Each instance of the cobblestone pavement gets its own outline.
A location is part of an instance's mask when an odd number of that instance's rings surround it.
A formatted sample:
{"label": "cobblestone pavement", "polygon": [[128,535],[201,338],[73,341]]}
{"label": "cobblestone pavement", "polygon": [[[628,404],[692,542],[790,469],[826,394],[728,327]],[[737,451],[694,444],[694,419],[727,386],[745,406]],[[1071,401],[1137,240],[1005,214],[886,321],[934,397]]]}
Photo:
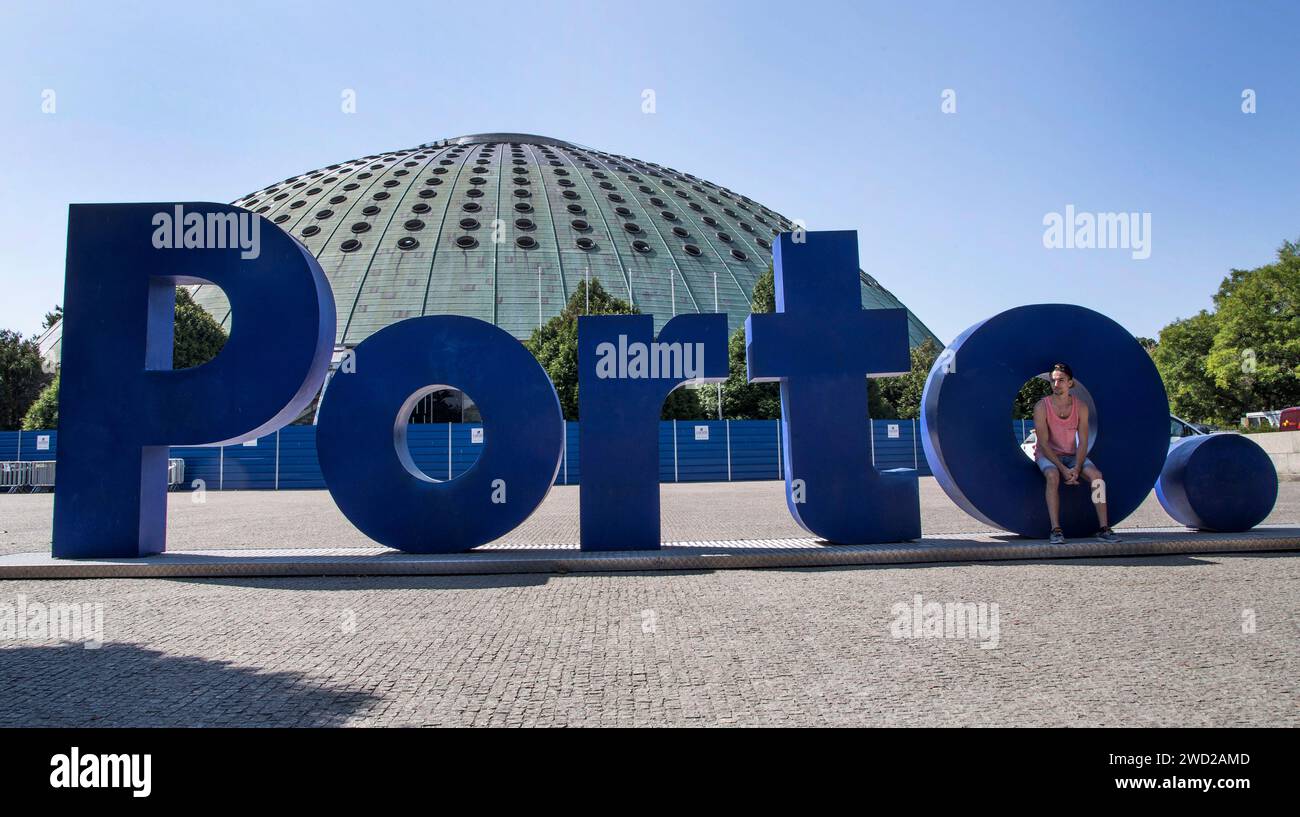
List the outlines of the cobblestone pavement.
{"label": "cobblestone pavement", "polygon": [[[670,573],[287,579],[9,581],[0,588],[0,725],[1300,725],[1300,558],[1289,553],[884,567]],[[210,495],[204,506],[173,496],[172,548],[363,543],[320,493]],[[791,523],[763,507],[779,497],[778,484],[670,486],[665,490],[664,528],[667,539],[796,535]],[[20,604],[102,604],[105,645],[98,650],[49,639],[5,639],[3,615]],[[923,601],[998,604],[997,630],[970,638],[896,638],[917,595]],[[48,497],[0,496],[0,533],[6,553],[48,547]],[[517,537],[563,536],[576,504],[576,491],[558,489]],[[980,530],[928,483],[923,490],[926,531]],[[1271,522],[1300,522],[1300,484],[1286,483]],[[1145,507],[1129,524],[1169,524]]]}

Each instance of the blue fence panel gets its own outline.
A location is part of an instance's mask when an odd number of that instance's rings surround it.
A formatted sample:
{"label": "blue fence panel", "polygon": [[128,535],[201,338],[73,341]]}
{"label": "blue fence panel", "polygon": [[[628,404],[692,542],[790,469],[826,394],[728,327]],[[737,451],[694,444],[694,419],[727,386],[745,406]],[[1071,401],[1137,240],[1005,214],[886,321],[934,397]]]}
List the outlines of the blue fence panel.
{"label": "blue fence panel", "polygon": [[287,426],[279,431],[279,475],[278,486],[282,489],[323,489],[325,485],[317,456],[315,426]]}
{"label": "blue fence panel", "polygon": [[779,420],[734,420],[729,422],[729,432],[731,440],[732,480],[774,480],[783,478],[780,427]]}
{"label": "blue fence panel", "polygon": [[[774,420],[693,421],[661,421],[659,439],[660,481],[727,481],[729,454],[732,481],[782,479],[779,422]],[[315,426],[287,426],[277,433],[259,439],[256,446],[174,447],[170,455],[186,460],[186,487],[201,478],[207,490],[270,489],[323,489],[325,485],[317,457]],[[454,477],[465,473],[476,460],[483,444],[473,442],[474,429],[481,427],[480,423],[409,425],[408,442],[414,462],[435,480],[449,477],[449,435],[450,431],[450,473]],[[916,421],[880,419],[871,421],[875,465],[881,469],[915,467],[921,477],[930,475]],[[0,431],[0,460],[52,460],[57,454],[57,431]],[[581,478],[578,422],[566,422],[564,451],[555,484],[577,485]],[[1032,419],[1015,419],[1010,424],[1016,446],[1033,430]],[[708,429],[707,439],[696,439],[696,426]],[[40,437],[48,434],[48,449],[41,450]],[[897,437],[889,437],[889,425],[897,425]]]}
{"label": "blue fence panel", "polygon": [[51,430],[21,431],[21,452],[17,458],[26,461],[47,461],[56,459],[57,439],[57,431]]}

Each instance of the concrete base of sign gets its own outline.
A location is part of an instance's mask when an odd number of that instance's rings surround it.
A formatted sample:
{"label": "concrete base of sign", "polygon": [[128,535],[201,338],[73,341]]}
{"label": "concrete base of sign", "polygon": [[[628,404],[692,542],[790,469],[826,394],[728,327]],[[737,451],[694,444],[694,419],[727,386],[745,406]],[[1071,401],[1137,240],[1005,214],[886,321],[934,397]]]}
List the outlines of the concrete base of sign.
{"label": "concrete base of sign", "polygon": [[1202,533],[1182,528],[1140,528],[1118,530],[1125,541],[1111,545],[1089,538],[1053,545],[1008,534],[956,534],[904,543],[860,546],[831,545],[816,539],[788,539],[673,542],[656,551],[582,552],[577,545],[487,545],[468,553],[445,555],[408,554],[382,547],[227,549],[177,551],[136,559],[56,560],[47,552],[0,555],[0,579],[24,579],[411,575],[557,573],[819,567],[920,563],[1093,558],[1300,550],[1300,526],[1265,526],[1237,534]]}

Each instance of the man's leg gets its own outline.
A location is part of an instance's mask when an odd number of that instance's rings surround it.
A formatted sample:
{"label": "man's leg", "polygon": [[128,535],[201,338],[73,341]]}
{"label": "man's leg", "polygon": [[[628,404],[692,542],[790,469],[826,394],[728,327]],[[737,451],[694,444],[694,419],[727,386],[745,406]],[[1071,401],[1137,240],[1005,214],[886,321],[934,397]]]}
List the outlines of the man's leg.
{"label": "man's leg", "polygon": [[[1059,520],[1059,490],[1060,476],[1059,469],[1045,458],[1040,458],[1038,462],[1045,478],[1045,498],[1048,510],[1051,527],[1055,529],[1060,527]],[[1043,467],[1044,462],[1047,467]]]}
{"label": "man's leg", "polygon": [[1098,468],[1086,459],[1082,472],[1092,491],[1092,496],[1101,529],[1108,528],[1108,513],[1105,498],[1105,486],[1102,474]]}

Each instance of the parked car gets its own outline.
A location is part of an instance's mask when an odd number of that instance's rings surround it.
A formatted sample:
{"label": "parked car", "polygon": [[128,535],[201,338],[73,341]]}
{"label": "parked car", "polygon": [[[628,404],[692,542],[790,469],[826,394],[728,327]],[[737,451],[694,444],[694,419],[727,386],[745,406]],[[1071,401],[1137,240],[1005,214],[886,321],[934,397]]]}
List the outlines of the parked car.
{"label": "parked car", "polygon": [[[1203,431],[1195,425],[1187,422],[1171,414],[1170,419],[1170,446],[1185,438],[1203,435],[1210,432]],[[1031,460],[1035,459],[1036,443],[1036,430],[1029,433],[1020,446],[1022,450]],[[1300,407],[1296,413],[1300,418]]]}
{"label": "parked car", "polygon": [[1280,419],[1279,428],[1282,430],[1300,430],[1300,405],[1283,409],[1280,413]]}

